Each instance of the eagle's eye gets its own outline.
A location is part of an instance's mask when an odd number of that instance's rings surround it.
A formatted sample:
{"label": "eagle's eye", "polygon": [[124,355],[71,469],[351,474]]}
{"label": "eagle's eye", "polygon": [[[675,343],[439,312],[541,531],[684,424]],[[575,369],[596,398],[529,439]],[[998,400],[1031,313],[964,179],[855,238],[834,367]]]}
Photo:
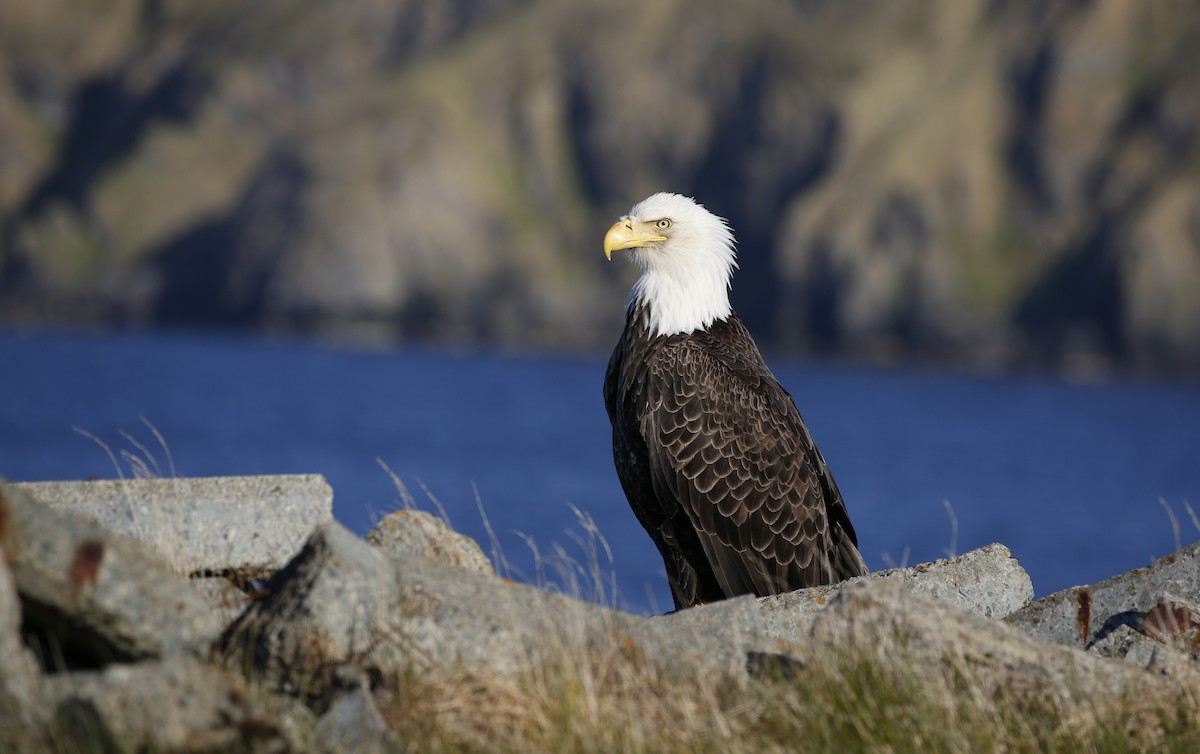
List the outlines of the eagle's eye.
{"label": "eagle's eye", "polygon": [[670,228],[672,224],[671,219],[664,218],[657,221],[656,227],[661,230],[666,230]]}

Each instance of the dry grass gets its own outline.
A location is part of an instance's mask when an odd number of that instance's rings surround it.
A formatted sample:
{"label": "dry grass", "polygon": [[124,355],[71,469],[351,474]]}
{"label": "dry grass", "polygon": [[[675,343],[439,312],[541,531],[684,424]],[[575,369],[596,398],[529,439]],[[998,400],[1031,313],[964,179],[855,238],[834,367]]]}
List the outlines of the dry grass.
{"label": "dry grass", "polygon": [[[921,752],[1025,752],[1200,751],[1200,689],[1162,685],[1159,692],[1100,702],[1082,698],[1067,706],[1033,683],[1015,682],[997,686],[984,680],[979,669],[948,664],[942,671],[915,668],[899,638],[887,652],[873,646],[870,656],[818,656],[805,667],[781,668],[745,682],[679,667],[663,668],[617,646],[594,646],[585,653],[565,647],[512,676],[494,675],[459,667],[420,672],[411,669],[385,685],[393,688],[383,710],[388,725],[414,751],[547,752],[816,752],[834,751]],[[537,548],[539,586],[601,604],[617,602],[604,569],[613,567],[607,544],[590,519],[580,516],[582,564],[556,549],[556,567],[546,569]],[[493,539],[493,557],[502,563],[506,560]]]}
{"label": "dry grass", "polygon": [[1200,711],[1195,690],[1177,689],[1101,705],[1084,699],[1066,707],[1027,688],[993,693],[959,673],[916,673],[899,661],[888,665],[876,659],[833,657],[746,683],[659,668],[621,652],[599,650],[584,656],[566,653],[511,677],[482,676],[460,669],[399,677],[385,715],[389,724],[412,749],[424,751],[670,752],[873,751],[1021,752],[1200,751]]}
{"label": "dry grass", "polygon": [[[115,450],[98,435],[78,427],[73,428],[76,433],[92,441],[108,456],[117,478],[122,485],[132,527],[128,533],[160,555],[173,572],[184,578],[191,576],[192,564],[182,561],[179,554],[187,551],[180,538],[184,535],[175,527],[175,521],[164,512],[179,501],[174,496],[156,500],[149,504],[138,504],[125,487],[127,480],[177,479],[177,474],[174,459],[165,437],[149,419],[140,415],[140,421],[153,438],[153,443],[140,441],[134,433],[123,428],[118,430],[119,437],[131,447]],[[153,447],[154,443],[158,445],[158,452]]]}
{"label": "dry grass", "polygon": [[[383,711],[390,727],[415,751],[672,752],[875,751],[1018,752],[1200,751],[1200,690],[1161,684],[1157,692],[1101,702],[1082,697],[1065,705],[1055,693],[1019,676],[997,685],[986,670],[948,661],[941,669],[915,665],[902,637],[883,635],[887,647],[871,646],[858,656],[816,653],[805,667],[780,667],[743,682],[685,667],[664,668],[618,646],[594,645],[586,651],[566,646],[511,676],[488,675],[463,668],[438,668],[426,673],[408,672],[394,679],[393,692]],[[588,562],[573,569],[603,584],[602,548],[582,547]],[[597,531],[584,525],[587,536],[604,541]],[[577,587],[588,584],[589,578],[569,582]],[[958,655],[948,646],[944,656]]]}

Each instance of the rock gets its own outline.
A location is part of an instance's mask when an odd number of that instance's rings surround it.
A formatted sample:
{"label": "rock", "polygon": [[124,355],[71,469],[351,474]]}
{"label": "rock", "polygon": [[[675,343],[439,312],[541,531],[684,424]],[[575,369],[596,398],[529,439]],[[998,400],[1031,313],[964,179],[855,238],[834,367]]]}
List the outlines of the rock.
{"label": "rock", "polygon": [[0,485],[0,544],[9,560],[16,587],[20,595],[26,630],[45,642],[43,663],[100,666],[109,662],[161,657],[180,652],[204,654],[222,627],[212,609],[157,556],[140,543],[79,516],[34,501],[26,492],[8,485]]}
{"label": "rock", "polygon": [[[911,591],[928,595],[941,602],[982,617],[998,618],[1028,603],[1033,593],[1032,584],[1027,574],[1002,544],[992,544],[947,560],[940,560],[911,567],[878,571],[833,585],[803,589],[757,599],[761,627],[754,627],[755,621],[744,616],[735,619],[751,631],[761,631],[764,636],[792,643],[806,633],[817,615],[845,587],[862,582],[896,581]],[[748,606],[736,607],[727,601],[711,614],[722,614],[721,620],[736,620],[725,613],[744,613]],[[706,612],[683,611],[671,617],[680,623],[702,620]]]}
{"label": "rock", "polygon": [[1092,702],[1126,699],[1146,689],[1161,688],[1167,680],[1144,672],[1134,666],[1091,655],[1079,649],[1036,641],[1012,626],[970,614],[887,581],[848,583],[816,618],[807,640],[807,655],[817,661],[841,658],[871,659],[923,677],[958,686],[965,681],[969,689],[987,696],[1019,690],[1063,705],[1084,698]]}
{"label": "rock", "polygon": [[214,611],[218,620],[222,626],[228,625],[245,607],[252,597],[230,579],[219,577],[198,577],[187,579],[188,583]]}
{"label": "rock", "polygon": [[1163,645],[1126,625],[1121,625],[1104,637],[1094,642],[1087,648],[1087,652],[1114,659],[1123,659],[1145,669],[1154,661],[1155,655]]}
{"label": "rock", "polygon": [[457,666],[508,675],[556,656],[589,650],[628,654],[686,672],[716,672],[743,678],[745,674],[745,650],[735,630],[719,627],[703,633],[679,632],[663,624],[540,590],[406,555],[388,558],[334,521],[315,532],[298,556],[265,585],[266,598],[255,602],[227,629],[218,646],[229,668],[246,668],[287,693],[317,697],[333,688],[335,668],[350,664],[385,676],[414,668],[418,671]]}
{"label": "rock", "polygon": [[1034,592],[1031,579],[1005,545],[994,543],[949,559],[943,559],[909,568],[900,568],[877,572],[861,578],[899,581],[911,590],[929,595],[938,601],[984,618],[1001,618],[1029,604]]}
{"label": "rock", "polygon": [[753,641],[780,633],[771,630],[771,625],[761,601],[752,595],[741,596],[650,617],[649,621],[671,625],[673,630],[703,633],[720,630],[751,637]]}
{"label": "rock", "polygon": [[367,685],[363,684],[350,692],[339,696],[327,712],[318,719],[314,733],[325,749],[331,752],[352,752],[364,754],[371,754],[404,751],[401,742],[387,726]]}
{"label": "rock", "polygon": [[915,593],[927,595],[945,604],[984,618],[999,617],[1029,602],[1033,592],[1030,578],[1004,545],[992,544],[947,560],[940,560],[908,568],[879,571],[829,586],[816,587],[760,598],[744,596],[660,616],[652,619],[686,630],[706,632],[718,629],[738,635],[748,650],[759,653],[789,653],[793,647],[803,644],[819,613],[825,609],[841,590],[859,583],[894,582]]}
{"label": "rock", "polygon": [[[384,711],[396,712],[405,679],[506,683],[559,665],[607,668],[649,664],[658,680],[718,688],[749,683],[764,675],[787,681],[831,663],[854,663],[987,700],[1016,691],[1021,702],[1045,700],[1056,708],[1079,700],[1121,704],[1132,697],[1200,686],[1191,655],[1200,627],[1200,609],[1191,602],[1192,547],[1123,579],[1156,586],[1144,609],[1123,612],[1096,635],[1090,651],[1038,640],[996,618],[1027,602],[1032,590],[1028,577],[1003,546],[993,545],[944,561],[871,574],[841,584],[759,599],[746,596],[654,618],[644,618],[498,578],[486,570],[461,567],[463,555],[448,555],[457,537],[427,516],[400,516],[374,536],[405,544],[372,546],[332,520],[316,528],[288,564],[271,576],[210,651],[218,624],[208,600],[224,600],[236,587],[222,578],[182,580],[143,545],[85,519],[40,503],[18,488],[0,485],[0,752],[39,745],[45,731],[51,749],[192,751],[399,751],[404,745],[389,729]],[[41,675],[18,637],[20,628],[62,662],[49,677]],[[252,693],[226,670],[262,681]],[[1106,596],[1117,586],[1092,586]]]}
{"label": "rock", "polygon": [[265,598],[252,603],[225,631],[218,645],[228,668],[252,668],[256,674],[270,677],[285,692],[304,695],[332,688],[335,668],[380,650],[399,650],[395,643],[383,641],[398,600],[395,567],[389,559],[335,522],[319,527],[295,558],[264,585]]}
{"label": "rock", "polygon": [[389,553],[400,553],[421,557],[483,574],[494,574],[493,565],[474,540],[449,528],[446,523],[427,512],[413,509],[400,509],[383,518],[366,536],[367,542]]}
{"label": "rock", "polygon": [[1200,610],[1197,606],[1179,598],[1163,595],[1149,611],[1134,625],[1122,623],[1100,634],[1087,647],[1088,651],[1103,656],[1121,659],[1152,672],[1187,681],[1194,686],[1200,685],[1200,669],[1195,662],[1200,634]]}
{"label": "rock", "polygon": [[[1142,682],[1143,671],[1131,665],[1117,665],[1069,648],[1038,643],[1017,630],[985,616],[987,610],[965,611],[962,605],[981,605],[967,594],[946,601],[932,596],[947,593],[941,588],[916,588],[921,579],[957,572],[953,560],[911,568],[908,576],[887,572],[857,578],[832,587],[821,587],[768,598],[742,597],[654,618],[694,636],[719,627],[740,634],[750,662],[763,672],[784,671],[790,673],[814,663],[836,661],[840,658],[864,658],[943,682],[960,672],[970,673],[974,683],[989,693],[1019,687],[1047,692],[1059,701],[1085,695],[1117,697]],[[993,547],[959,556],[975,569],[983,558],[1007,557],[1007,550]]]}
{"label": "rock", "polygon": [[[414,663],[430,666],[468,665],[506,674],[539,661],[539,653],[569,651],[616,637],[646,658],[671,663],[691,661],[704,670],[744,677],[748,656],[799,661],[817,611],[853,583],[798,592],[776,598],[739,598],[652,619],[643,619],[534,589],[448,568],[423,558],[400,554],[392,564],[335,523],[319,530],[296,559],[265,586],[270,597],[254,604],[228,629],[220,644],[233,664],[253,667],[293,693],[332,686],[329,669],[351,661],[390,673]],[[947,561],[873,575],[856,581],[893,582],[907,593],[942,595],[956,609],[972,609],[982,615],[994,615],[1028,599],[1031,589],[1028,578],[1002,546],[993,546]]]}
{"label": "rock", "polygon": [[3,547],[0,547],[0,751],[23,751],[30,744],[33,732],[39,730],[44,721],[43,706],[39,703],[42,681],[35,659],[21,641],[21,611],[18,595],[13,582]]}
{"label": "rock", "polygon": [[275,726],[267,706],[253,702],[241,686],[217,670],[190,657],[178,655],[167,659],[128,665],[113,665],[100,672],[67,673],[52,678],[47,687],[45,705],[53,711],[50,736],[56,750],[212,752],[288,750],[286,736]]}
{"label": "rock", "polygon": [[1186,653],[1137,631],[1127,625],[1120,625],[1103,637],[1098,639],[1087,648],[1088,652],[1104,657],[1122,660],[1150,672],[1189,681],[1194,686],[1200,683],[1200,673],[1192,660]]}
{"label": "rock", "polygon": [[1085,647],[1122,624],[1137,628],[1147,612],[1153,608],[1164,593],[1185,597],[1200,595],[1200,540],[1156,561],[1149,566],[1133,570],[1089,586],[1074,587],[1051,594],[1008,616],[1006,620],[1035,638],[1075,646]]}
{"label": "rock", "polygon": [[157,551],[181,574],[237,574],[254,578],[263,577],[283,566],[297,552],[314,528],[332,519],[332,490],[322,475],[266,476],[24,483],[13,485],[48,505],[85,516],[108,529],[133,537]]}

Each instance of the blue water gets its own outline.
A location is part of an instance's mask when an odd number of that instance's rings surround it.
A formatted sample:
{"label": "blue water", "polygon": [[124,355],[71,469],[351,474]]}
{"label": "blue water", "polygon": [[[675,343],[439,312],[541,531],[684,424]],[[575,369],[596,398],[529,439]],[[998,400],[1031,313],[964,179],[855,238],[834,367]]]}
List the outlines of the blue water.
{"label": "blue water", "polygon": [[[0,474],[14,480],[109,478],[146,462],[163,475],[322,473],[333,484],[335,517],[360,534],[402,500],[383,462],[426,510],[444,509],[455,528],[478,539],[489,554],[503,553],[511,577],[554,585],[640,611],[667,609],[671,602],[657,553],[627,507],[611,464],[609,433],[600,393],[605,357],[552,358],[420,350],[373,351],[222,335],[0,333]],[[1168,383],[1074,385],[1047,378],[983,378],[771,360],[778,377],[794,395],[843,492],[871,568],[925,561],[998,541],[1009,546],[1031,575],[1039,595],[1139,567],[1199,537],[1184,503],[1200,506],[1200,386]],[[166,440],[168,455],[142,417]],[[590,520],[610,550],[589,529]]]}

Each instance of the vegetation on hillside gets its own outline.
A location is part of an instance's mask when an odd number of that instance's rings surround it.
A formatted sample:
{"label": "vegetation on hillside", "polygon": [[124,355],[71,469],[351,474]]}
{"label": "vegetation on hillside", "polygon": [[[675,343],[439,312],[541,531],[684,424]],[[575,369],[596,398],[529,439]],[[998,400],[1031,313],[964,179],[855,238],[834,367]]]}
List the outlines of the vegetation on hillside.
{"label": "vegetation on hillside", "polygon": [[1134,0],[993,3],[944,0],[717,3],[504,0],[211,3],[0,1],[0,317],[7,321],[195,322],[438,339],[587,347],[612,341],[632,270],[602,261],[598,241],[615,215],[660,188],[689,193],[732,221],[743,261],[734,286],[735,304],[756,333],[780,346],[883,358],[921,356],[1003,366],[1027,363],[1085,369],[1111,365],[1164,369],[1200,368],[1200,162],[1200,16],[1187,4]]}
{"label": "vegetation on hillside", "polygon": [[1200,707],[1194,693],[1184,689],[1099,704],[1083,697],[1065,705],[1024,686],[991,693],[967,667],[937,672],[891,660],[883,647],[874,657],[826,657],[809,666],[774,668],[765,679],[742,685],[710,677],[665,673],[629,652],[613,649],[584,656],[560,656],[509,679],[442,669],[430,674],[413,673],[397,680],[396,691],[384,713],[388,724],[412,749],[427,751],[720,752],[804,752],[857,751],[928,752],[1108,752],[1131,751],[1190,752],[1200,745]]}

